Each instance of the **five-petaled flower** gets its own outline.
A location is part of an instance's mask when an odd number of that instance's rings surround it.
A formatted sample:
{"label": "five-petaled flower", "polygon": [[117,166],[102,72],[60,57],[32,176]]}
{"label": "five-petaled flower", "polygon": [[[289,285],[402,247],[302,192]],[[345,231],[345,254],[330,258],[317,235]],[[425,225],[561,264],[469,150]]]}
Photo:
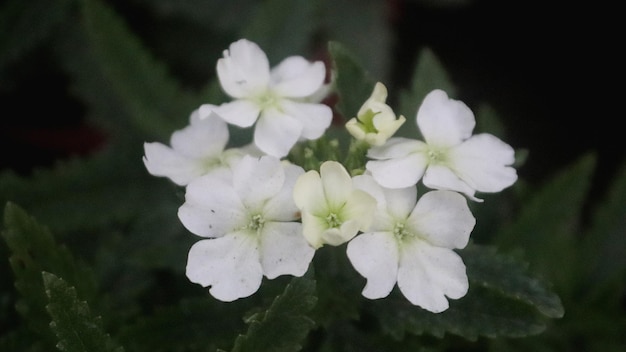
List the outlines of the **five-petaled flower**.
{"label": "five-petaled flower", "polygon": [[367,161],[366,168],[380,185],[390,188],[402,188],[414,185],[423,177],[422,181],[425,186],[435,189],[458,191],[477,201],[481,201],[473,195],[477,192],[498,192],[512,185],[517,179],[516,170],[510,166],[514,161],[514,149],[496,137],[486,133],[471,135],[475,125],[474,114],[463,102],[448,98],[446,92],[436,89],[426,96],[417,113],[416,120],[425,142],[401,137],[392,137],[383,146],[371,148],[368,152],[368,157],[375,160]]}
{"label": "five-petaled flower", "polygon": [[185,186],[194,179],[214,170],[227,166],[230,162],[243,156],[243,152],[238,149],[224,150],[229,138],[229,134],[226,123],[213,112],[202,119],[196,109],[190,116],[190,124],[184,128],[173,133],[170,140],[171,148],[159,142],[144,143],[144,155],[143,159],[146,169],[154,176],[166,177],[178,185]]}
{"label": "five-petaled flower", "polygon": [[[220,105],[215,111],[228,123],[243,127],[249,127],[256,123],[254,134],[254,142],[260,150],[269,155],[280,157],[286,156],[294,145],[301,139],[313,140],[319,138],[330,125],[332,118],[332,111],[330,107],[315,100],[320,98],[319,92],[329,89],[325,84],[326,68],[322,61],[310,62],[300,56],[287,57],[271,70],[267,56],[256,43],[241,38],[230,45],[229,49],[224,51],[224,56],[217,61],[217,73],[222,89],[235,100]],[[200,106],[201,114],[214,107]]]}
{"label": "five-petaled flower", "polygon": [[377,210],[374,222],[369,230],[348,242],[347,254],[355,269],[368,280],[362,293],[366,298],[374,299],[386,297],[392,290],[396,283],[404,296],[412,303],[432,312],[439,313],[450,307],[446,298],[457,299],[465,295],[469,286],[464,263],[454,249],[460,249],[466,246],[475,223],[475,219],[470,211],[465,198],[461,194],[450,191],[431,191],[425,194],[416,202],[416,187],[397,189],[386,189],[377,184],[368,174],[354,177],[354,185],[369,192],[377,199]]}
{"label": "five-petaled flower", "polygon": [[307,172],[299,177],[295,185],[293,195],[296,205],[301,211],[303,230],[303,234],[307,241],[316,249],[326,244],[337,246],[350,240],[360,231],[367,230],[372,220],[372,216],[376,206],[375,199],[364,191],[353,188],[352,179],[341,163],[334,161],[326,161],[320,167],[320,172],[313,170]]}
{"label": "five-petaled flower", "polygon": [[[376,299],[388,296],[395,286],[413,304],[435,313],[449,309],[448,299],[459,299],[467,293],[469,284],[463,259],[454,251],[466,247],[476,221],[468,206],[466,197],[478,201],[475,192],[497,192],[512,185],[517,179],[514,163],[514,149],[491,134],[472,135],[475,124],[474,114],[463,102],[451,99],[442,90],[434,90],[426,96],[417,113],[416,121],[424,141],[393,136],[406,119],[396,115],[386,102],[388,89],[379,81],[354,118],[346,123],[346,129],[354,138],[344,163],[324,160],[318,170],[306,171],[300,166],[282,160],[299,141],[319,139],[331,124],[332,112],[329,106],[319,103],[330,86],[324,83],[326,66],[321,62],[310,62],[299,56],[288,57],[271,70],[266,54],[255,43],[242,39],[231,44],[217,64],[217,73],[222,89],[235,100],[218,105],[203,104],[191,114],[188,126],[171,134],[171,148],[161,143],[144,143],[144,164],[151,175],[167,177],[180,186],[186,186],[185,201],[179,208],[178,218],[190,232],[203,238],[189,249],[186,274],[190,281],[210,288],[209,292],[220,301],[231,301],[250,296],[258,290],[264,277],[273,279],[281,275],[302,276],[307,270],[316,250],[324,245],[338,246],[347,242],[347,256],[354,267],[367,281],[362,293],[367,298]],[[229,141],[228,123],[241,127],[255,126],[253,144],[225,150]],[[431,190],[418,199],[416,185],[420,180]],[[345,166],[358,170],[362,175],[352,177]]]}
{"label": "five-petaled flower", "polygon": [[302,235],[302,225],[298,222],[299,214],[292,197],[293,186],[296,180],[305,171],[300,167],[269,156],[257,157],[245,156],[232,166],[232,178],[227,178],[209,174],[194,180],[186,187],[185,202],[179,209],[179,217],[184,226],[193,233],[206,239],[196,242],[189,251],[186,274],[191,281],[210,288],[210,293],[219,300],[230,301],[249,296],[257,291],[264,276],[270,279],[283,275],[303,276],[314,254],[314,249],[307,243]]}
{"label": "five-petaled flower", "polygon": [[385,103],[387,98],[387,89],[382,83],[377,82],[369,99],[362,105],[355,118],[350,119],[346,124],[346,128],[353,137],[358,140],[363,141],[370,145],[379,146],[384,144],[400,127],[406,120],[404,116],[400,116],[397,118],[391,107]]}

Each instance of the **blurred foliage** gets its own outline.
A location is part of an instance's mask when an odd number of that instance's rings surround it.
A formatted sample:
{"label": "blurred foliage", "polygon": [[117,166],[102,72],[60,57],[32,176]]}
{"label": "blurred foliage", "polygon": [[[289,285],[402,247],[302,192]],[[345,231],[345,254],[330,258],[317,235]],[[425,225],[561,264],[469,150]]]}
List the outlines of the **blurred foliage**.
{"label": "blurred foliage", "polygon": [[[86,107],[84,120],[106,132],[107,144],[89,156],[69,158],[25,176],[6,169],[0,173],[0,198],[3,209],[0,273],[0,351],[8,351],[252,351],[569,351],[622,351],[626,343],[626,164],[591,210],[586,206],[597,157],[588,153],[537,188],[520,181],[512,188],[472,206],[478,221],[469,246],[459,252],[468,268],[471,291],[442,314],[432,314],[411,305],[396,291],[383,300],[369,301],[359,294],[364,282],[351,268],[341,249],[320,248],[310,271],[303,278],[266,280],[255,296],[227,304],[216,301],[183,275],[187,252],[195,238],[182,227],[175,215],[184,195],[171,182],[148,175],[141,161],[144,141],[167,141],[172,131],[185,125],[191,111],[202,103],[220,104],[225,98],[216,81],[213,64],[230,42],[242,37],[258,42],[273,63],[290,54],[325,60],[336,76],[337,113],[346,118],[354,115],[376,81],[386,81],[391,65],[392,34],[385,16],[386,1],[330,0],[203,1],[147,0],[112,1],[92,0],[7,0],[0,9],[0,81],[5,91],[19,83],[23,63],[41,51],[67,75],[72,96]],[[413,117],[423,97],[430,89],[441,88],[455,96],[455,84],[433,51],[423,47],[418,56],[410,86],[393,93],[399,104],[398,113],[407,116],[406,136],[417,136]],[[486,101],[476,110],[477,129],[505,138],[506,126]],[[518,165],[532,151],[517,150]]]}

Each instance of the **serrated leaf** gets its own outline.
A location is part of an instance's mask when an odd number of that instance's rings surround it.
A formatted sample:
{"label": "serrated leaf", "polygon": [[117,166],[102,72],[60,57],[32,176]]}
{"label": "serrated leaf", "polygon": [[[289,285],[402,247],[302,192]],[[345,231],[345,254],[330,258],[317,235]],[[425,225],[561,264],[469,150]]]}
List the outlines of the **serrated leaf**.
{"label": "serrated leaf", "polygon": [[398,135],[412,138],[416,138],[421,135],[416,126],[415,119],[418,109],[426,95],[431,91],[435,89],[443,89],[452,99],[456,94],[456,89],[442,63],[430,48],[425,47],[420,50],[418,55],[416,65],[413,73],[410,87],[400,93],[398,108],[395,113],[398,115],[403,115],[407,118],[407,122],[403,128],[399,131]]}
{"label": "serrated leaf", "polygon": [[76,285],[82,296],[92,298],[96,297],[96,285],[94,277],[89,268],[75,260],[70,252],[65,247],[57,245],[48,229],[40,225],[16,204],[8,203],[5,207],[3,236],[12,253],[9,259],[16,278],[15,286],[22,296],[15,306],[32,330],[37,333],[46,341],[52,341],[48,326],[49,319],[44,307],[47,302],[41,277],[41,272],[45,270],[58,273],[63,275]]}
{"label": "serrated leaf", "polygon": [[532,195],[530,199],[524,200],[515,222],[499,233],[495,239],[501,248],[518,248],[522,250],[525,259],[530,263],[532,268],[545,275],[547,279],[556,285],[557,291],[561,294],[570,292],[570,288],[580,273],[578,267],[572,263],[578,262],[575,258],[576,237],[581,226],[580,217],[590,185],[590,180],[596,164],[596,157],[592,153],[583,156],[572,165],[562,170]]}
{"label": "serrated leaf", "polygon": [[314,294],[315,288],[315,281],[305,276],[294,278],[281,295],[277,297],[266,311],[254,315],[248,318],[249,327],[247,333],[238,337],[235,341],[232,352],[298,351],[302,348],[301,344],[315,323],[307,315],[314,307],[317,299]]}
{"label": "serrated leaf", "polygon": [[352,52],[347,49],[341,44],[337,42],[332,41],[328,43],[328,48],[331,58],[334,72],[335,86],[339,99],[336,107],[338,111],[346,120],[357,115],[359,109],[372,93],[374,86],[376,82],[371,78],[369,74],[357,60]]}
{"label": "serrated leaf", "polygon": [[114,224],[126,223],[143,215],[151,215],[145,212],[146,205],[170,206],[174,202],[178,201],[174,192],[175,188],[168,188],[166,181],[154,177],[147,172],[141,160],[141,143],[134,146],[117,146],[106,149],[88,158],[77,158],[60,162],[51,169],[38,170],[29,178],[20,177],[12,173],[0,173],[0,199],[3,203],[19,201],[21,207],[28,209],[30,213],[60,236],[71,233],[100,230]]}
{"label": "serrated leaf", "polygon": [[309,41],[315,27],[314,19],[316,6],[315,2],[304,0],[271,0],[262,2],[250,21],[241,32],[241,36],[257,43],[267,55],[273,66],[283,59],[293,55],[308,55]]}
{"label": "serrated leaf", "polygon": [[383,331],[400,340],[406,332],[414,334],[431,334],[441,338],[446,334],[458,335],[470,340],[475,340],[479,337],[521,337],[538,334],[544,331],[549,319],[563,316],[563,309],[559,297],[549,290],[544,284],[526,272],[526,266],[510,257],[499,255],[492,249],[475,245],[471,245],[460,252],[466,264],[470,287],[468,293],[459,300],[450,300],[450,307],[444,312],[435,314],[414,306],[396,290],[387,298],[372,302],[368,309],[379,318]]}
{"label": "serrated leaf", "polygon": [[98,0],[87,0],[82,2],[83,27],[98,70],[114,91],[131,121],[131,125],[147,137],[166,141],[174,130],[179,129],[186,125],[189,114],[202,103],[202,98],[183,91],[177,82],[173,80],[164,64],[156,60],[129,29],[119,16],[106,4]]}
{"label": "serrated leaf", "polygon": [[124,348],[116,344],[107,333],[103,331],[101,318],[93,315],[87,303],[78,299],[76,289],[64,280],[51,273],[43,271],[42,274],[45,291],[49,301],[46,308],[52,318],[50,326],[58,338],[57,349],[66,352],[95,352],[102,351],[123,352]]}

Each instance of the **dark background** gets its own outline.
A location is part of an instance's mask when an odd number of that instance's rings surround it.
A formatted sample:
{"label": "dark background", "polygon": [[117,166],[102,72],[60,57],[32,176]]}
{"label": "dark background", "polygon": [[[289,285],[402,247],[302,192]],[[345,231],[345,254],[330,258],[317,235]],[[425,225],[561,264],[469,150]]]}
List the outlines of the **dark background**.
{"label": "dark background", "polygon": [[[618,31],[615,11],[597,4],[592,7],[570,3],[556,7],[547,2],[481,0],[469,1],[423,1],[389,0],[389,20],[394,29],[396,43],[393,54],[395,62],[391,85],[406,86],[418,51],[423,46],[431,47],[448,70],[459,90],[457,95],[472,108],[482,102],[489,102],[501,116],[507,131],[506,141],[514,147],[529,149],[529,158],[519,170],[520,176],[533,183],[540,183],[587,152],[596,152],[599,158],[594,188],[597,194],[601,193],[625,159],[622,133],[623,115],[615,106],[623,85],[618,68],[617,47],[624,45]],[[0,128],[0,169],[9,168],[28,176],[34,168],[51,166],[56,160],[74,155],[86,155],[98,148],[106,139],[101,133],[83,122],[84,108],[67,90],[68,78],[50,57],[46,47],[35,50],[10,68],[4,77],[10,79],[0,84],[0,105],[4,110]],[[129,21],[141,21],[141,17],[125,14]],[[138,22],[132,26],[142,27]]]}

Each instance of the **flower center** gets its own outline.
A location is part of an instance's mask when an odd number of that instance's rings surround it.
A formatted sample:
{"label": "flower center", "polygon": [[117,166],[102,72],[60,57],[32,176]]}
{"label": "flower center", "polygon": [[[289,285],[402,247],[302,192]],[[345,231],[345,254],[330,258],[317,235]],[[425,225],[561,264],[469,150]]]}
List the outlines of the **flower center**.
{"label": "flower center", "polygon": [[248,229],[252,231],[258,232],[263,228],[265,221],[261,214],[255,214],[257,215],[253,215],[250,219],[250,222],[244,228],[244,229]]}
{"label": "flower center", "polygon": [[342,222],[338,215],[334,213],[330,213],[325,219],[327,223],[329,228],[336,228],[341,226]]}
{"label": "flower center", "polygon": [[399,240],[403,240],[404,238],[408,236],[412,236],[412,234],[405,228],[405,224],[403,223],[397,223],[394,227],[393,232],[394,236]]}
{"label": "flower center", "polygon": [[278,101],[279,101],[279,97],[273,93],[274,92],[268,90],[256,97],[255,102],[260,106],[261,110],[264,110],[268,108],[273,107],[275,108],[279,106]]}
{"label": "flower center", "polygon": [[442,163],[446,161],[446,154],[445,150],[432,148],[429,148],[427,153],[428,157],[429,158],[431,163]]}

